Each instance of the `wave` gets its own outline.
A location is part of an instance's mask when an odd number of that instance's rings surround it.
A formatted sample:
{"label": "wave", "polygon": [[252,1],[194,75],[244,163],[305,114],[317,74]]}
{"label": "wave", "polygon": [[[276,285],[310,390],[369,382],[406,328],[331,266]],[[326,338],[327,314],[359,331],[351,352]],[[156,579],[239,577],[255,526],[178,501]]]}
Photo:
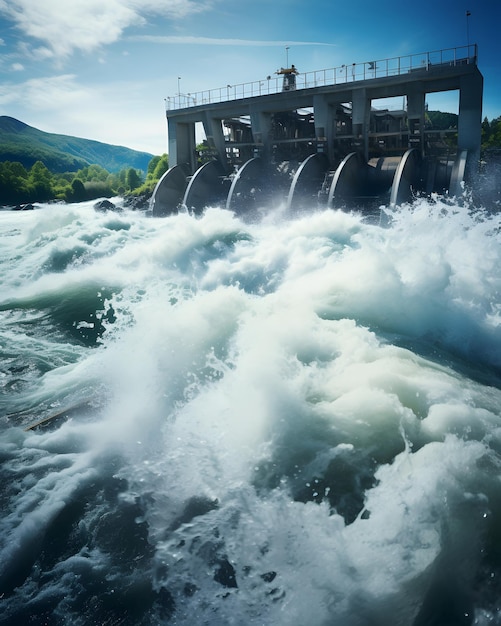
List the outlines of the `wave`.
{"label": "wave", "polygon": [[356,213],[317,210],[288,220],[279,206],[257,223],[246,223],[227,211],[211,207],[197,220],[186,213],[159,219],[125,211],[117,215],[94,212],[91,204],[43,207],[30,213],[0,213],[2,238],[0,316],[2,490],[0,583],[7,620],[44,620],[120,624],[373,624],[492,623],[499,609],[499,495],[501,368],[499,215],[439,197],[399,207],[382,227]]}

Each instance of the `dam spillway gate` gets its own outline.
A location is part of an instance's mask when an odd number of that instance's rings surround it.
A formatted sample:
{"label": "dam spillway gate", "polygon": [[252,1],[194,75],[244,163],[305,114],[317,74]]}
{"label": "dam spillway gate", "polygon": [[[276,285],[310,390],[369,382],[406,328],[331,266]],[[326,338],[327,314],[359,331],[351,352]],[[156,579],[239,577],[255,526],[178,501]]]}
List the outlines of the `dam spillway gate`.
{"label": "dam spillway gate", "polygon": [[[170,167],[157,184],[150,204],[154,215],[169,215],[183,207],[196,214],[208,206],[224,206],[238,214],[252,213],[261,207],[283,202],[291,213],[310,207],[397,205],[410,199],[414,193],[446,193],[457,196],[477,170],[480,156],[483,78],[477,66],[477,45],[344,66],[301,74],[293,67],[277,70],[277,77],[193,94],[180,94],[166,101]],[[457,128],[439,132],[429,128],[426,107],[426,94],[454,90],[460,92]],[[373,108],[373,100],[402,97],[404,105],[400,111]],[[200,153],[196,149],[195,129],[197,123],[203,124],[207,148]]]}

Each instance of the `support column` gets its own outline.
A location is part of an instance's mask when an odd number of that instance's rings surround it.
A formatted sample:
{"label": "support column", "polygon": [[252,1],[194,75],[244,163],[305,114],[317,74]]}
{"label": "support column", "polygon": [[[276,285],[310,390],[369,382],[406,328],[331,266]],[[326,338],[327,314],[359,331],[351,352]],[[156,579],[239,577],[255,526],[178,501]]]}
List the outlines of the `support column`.
{"label": "support column", "polygon": [[253,140],[256,145],[256,147],[260,152],[260,156],[266,158],[270,157],[271,125],[271,114],[263,111],[253,111],[250,115],[252,134]]}
{"label": "support column", "polygon": [[364,157],[367,162],[368,159],[368,139],[370,116],[370,111],[371,101],[368,97],[365,88],[353,89],[352,96],[352,124],[354,137],[354,145]]}
{"label": "support column", "polygon": [[222,125],[222,120],[211,116],[209,111],[206,111],[204,116],[203,123],[204,128],[208,144],[210,149],[216,151],[217,155],[223,167],[226,167],[227,158],[226,157],[226,149]]}
{"label": "support column", "polygon": [[483,85],[483,78],[480,72],[476,71],[475,73],[461,76],[460,83],[459,109],[458,126],[458,152],[464,150],[468,150],[468,156],[465,173],[466,180],[470,180],[478,170],[478,166],[480,159],[481,137],[482,107]]}
{"label": "support column", "polygon": [[195,123],[180,123],[173,119],[168,119],[168,144],[169,168],[177,165],[188,164],[192,173],[196,168],[195,147],[196,149],[195,138]]}
{"label": "support column", "polygon": [[422,157],[424,157],[424,138],[425,116],[425,93],[420,83],[410,86],[407,96],[407,114],[409,130],[409,142],[408,147],[418,149]]}
{"label": "support column", "polygon": [[327,156],[330,164],[333,164],[333,155],[335,132],[335,108],[330,105],[324,95],[316,95],[313,99],[314,112],[315,132],[317,143],[317,152],[324,152]]}

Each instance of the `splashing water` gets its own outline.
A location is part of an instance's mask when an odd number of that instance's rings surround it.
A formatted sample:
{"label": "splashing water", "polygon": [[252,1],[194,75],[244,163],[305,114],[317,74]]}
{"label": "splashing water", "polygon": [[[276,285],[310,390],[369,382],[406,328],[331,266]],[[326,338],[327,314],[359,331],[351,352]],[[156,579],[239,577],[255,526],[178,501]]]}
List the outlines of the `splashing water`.
{"label": "splashing water", "polygon": [[287,220],[279,207],[252,225],[216,207],[197,219],[185,214],[159,219],[125,211],[119,215],[94,213],[91,204],[48,206],[23,214],[0,211],[2,291],[0,295],[1,468],[0,583],[3,623],[319,626],[501,624],[501,489],[501,336],[500,217],[437,197],[394,210],[385,229],[357,215],[338,211],[315,212]]}

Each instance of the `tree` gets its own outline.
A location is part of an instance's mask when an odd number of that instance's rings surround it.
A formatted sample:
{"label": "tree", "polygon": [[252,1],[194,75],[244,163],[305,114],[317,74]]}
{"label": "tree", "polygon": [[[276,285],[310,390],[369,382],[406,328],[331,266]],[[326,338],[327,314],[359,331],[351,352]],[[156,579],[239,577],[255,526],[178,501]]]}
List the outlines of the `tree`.
{"label": "tree", "polygon": [[168,155],[164,153],[161,157],[158,157],[158,160],[153,168],[153,172],[152,176],[155,181],[158,181],[162,176],[169,168],[168,159]]}
{"label": "tree", "polygon": [[87,196],[85,188],[83,182],[79,178],[75,178],[71,184],[71,196],[70,200],[74,202],[80,202],[86,200]]}
{"label": "tree", "polygon": [[487,143],[488,147],[501,147],[501,116],[491,121],[490,126],[490,132]]}
{"label": "tree", "polygon": [[46,201],[51,199],[54,197],[53,188],[53,176],[46,166],[41,161],[37,161],[33,165],[30,170],[28,178],[28,187],[30,198],[30,200]]}
{"label": "tree", "polygon": [[105,197],[108,198],[114,195],[113,189],[104,181],[97,180],[93,180],[84,183],[85,190],[86,196],[88,200]]}
{"label": "tree", "polygon": [[147,179],[152,177],[155,169],[158,163],[161,159],[161,157],[159,156],[154,156],[149,162],[147,168]]}
{"label": "tree", "polygon": [[158,181],[168,169],[169,166],[168,161],[168,154],[164,154],[161,156],[153,156],[148,165],[146,179],[142,185],[131,190],[134,195],[151,194],[153,191]]}
{"label": "tree", "polygon": [[95,164],[92,164],[84,168],[83,168],[77,172],[77,176],[83,181],[81,182],[99,181],[104,182],[107,178],[109,176],[109,172],[99,165]]}
{"label": "tree", "polygon": [[18,162],[12,162],[6,161],[0,163],[0,196],[2,202],[11,203],[20,203],[30,200],[28,188],[28,173],[22,164]]}
{"label": "tree", "polygon": [[126,185],[129,190],[132,191],[140,186],[142,182],[137,170],[133,168],[128,168],[126,176]]}

